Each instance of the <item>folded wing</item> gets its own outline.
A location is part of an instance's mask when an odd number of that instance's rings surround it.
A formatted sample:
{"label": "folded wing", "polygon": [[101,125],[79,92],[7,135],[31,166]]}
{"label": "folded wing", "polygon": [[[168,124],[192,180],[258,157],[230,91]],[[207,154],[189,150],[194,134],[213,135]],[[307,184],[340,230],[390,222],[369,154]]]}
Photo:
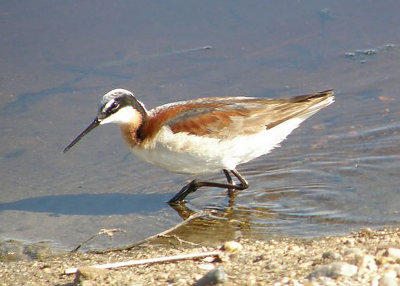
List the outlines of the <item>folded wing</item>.
{"label": "folded wing", "polygon": [[[287,99],[267,99],[239,97],[223,98],[204,98],[173,104],[166,106],[162,106],[152,111],[147,123],[142,130],[148,135],[156,132],[163,126],[169,126],[173,133],[185,132],[193,135],[217,138],[222,140],[244,135],[248,135],[260,132],[266,129],[270,129],[292,118],[297,117],[305,119],[333,102],[333,92],[329,90],[316,93],[299,96]],[[150,127],[146,129],[146,125]]]}

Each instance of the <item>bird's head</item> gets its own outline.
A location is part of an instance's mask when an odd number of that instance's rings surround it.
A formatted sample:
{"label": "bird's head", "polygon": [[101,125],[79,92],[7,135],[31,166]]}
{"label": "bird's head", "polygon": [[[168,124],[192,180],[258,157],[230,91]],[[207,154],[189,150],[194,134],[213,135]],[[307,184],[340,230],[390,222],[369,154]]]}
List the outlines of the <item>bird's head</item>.
{"label": "bird's head", "polygon": [[70,149],[84,136],[98,126],[109,123],[115,123],[121,125],[131,123],[139,125],[147,115],[147,112],[143,104],[135,98],[133,94],[129,91],[124,89],[115,89],[105,94],[100,102],[100,106],[96,117],[89,126],[74,139],[64,150],[65,153]]}

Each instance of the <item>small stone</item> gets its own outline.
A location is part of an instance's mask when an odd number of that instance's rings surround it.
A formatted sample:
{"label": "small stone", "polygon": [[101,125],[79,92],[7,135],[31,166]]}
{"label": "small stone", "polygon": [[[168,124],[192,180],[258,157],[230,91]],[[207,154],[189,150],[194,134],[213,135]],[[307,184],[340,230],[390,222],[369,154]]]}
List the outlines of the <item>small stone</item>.
{"label": "small stone", "polygon": [[301,250],[301,248],[299,246],[295,245],[290,245],[292,246],[289,246],[288,250],[290,250],[296,252],[300,252]]}
{"label": "small stone", "polygon": [[391,49],[396,47],[396,45],[394,44],[387,44],[383,47],[385,47],[385,49]]}
{"label": "small stone", "polygon": [[94,286],[97,284],[93,281],[89,280],[85,280],[76,285],[85,286]]}
{"label": "small stone", "polygon": [[346,58],[353,58],[357,55],[353,52],[346,52],[345,55]]}
{"label": "small stone", "polygon": [[78,284],[81,283],[86,280],[93,280],[99,277],[106,275],[108,272],[107,270],[103,269],[96,268],[92,267],[85,266],[81,267],[77,270],[75,278],[74,283]]}
{"label": "small stone", "polygon": [[355,239],[353,238],[347,238],[344,243],[347,245],[352,246],[356,245],[355,244]]}
{"label": "small stone", "polygon": [[[193,276],[196,281],[202,278],[204,276],[198,273],[195,273],[197,274],[193,274],[195,275]],[[170,281],[168,282],[172,282],[174,281]]]}
{"label": "small stone", "polygon": [[211,270],[215,269],[215,268],[214,264],[208,263],[203,264],[199,265],[199,268],[203,270]]}
{"label": "small stone", "polygon": [[179,273],[175,274],[169,274],[167,282],[168,281],[170,283],[177,283],[177,282],[181,277]]}
{"label": "small stone", "polygon": [[400,264],[394,264],[392,265],[391,265],[390,269],[391,269],[396,272],[398,278],[399,276],[400,278]]}
{"label": "small stone", "polygon": [[165,280],[165,281],[169,279],[169,275],[168,273],[160,272],[161,273],[157,273],[159,274],[154,277],[158,280]]}
{"label": "small stone", "polygon": [[364,252],[359,248],[348,248],[344,250],[344,255],[346,256],[353,255],[360,256],[364,255]]}
{"label": "small stone", "polygon": [[47,242],[36,242],[38,243],[29,244],[24,246],[23,250],[24,254],[31,258],[35,259],[39,259],[43,260],[50,257],[54,256],[58,253],[50,247]]}
{"label": "small stone", "polygon": [[251,273],[248,277],[246,283],[247,286],[250,286],[257,285],[256,275],[255,277],[255,275]]}
{"label": "small stone", "polygon": [[331,14],[330,13],[330,9],[328,8],[324,8],[320,10],[320,14],[327,15]]}
{"label": "small stone", "polygon": [[386,252],[387,252],[385,248],[378,248],[378,249],[375,254],[376,257],[379,258],[383,258],[381,257],[385,256]]}
{"label": "small stone", "polygon": [[366,55],[374,55],[378,52],[374,49],[367,49],[362,52]]}
{"label": "small stone", "polygon": [[364,255],[364,253],[361,249],[357,248],[348,248],[344,250],[344,255],[351,263],[355,264],[359,264],[362,259]]}
{"label": "small stone", "polygon": [[398,284],[396,278],[396,272],[392,270],[393,271],[389,271],[383,274],[381,279],[379,281],[379,286],[397,286]]}
{"label": "small stone", "polygon": [[265,259],[263,255],[259,255],[255,258],[254,258],[252,262],[255,263],[262,261]]}
{"label": "small stone", "polygon": [[375,261],[375,257],[371,255],[365,255],[361,260],[360,267],[359,265],[360,271],[370,271],[372,272],[377,271],[377,266]]}
{"label": "small stone", "polygon": [[285,284],[289,283],[290,279],[287,277],[283,277],[281,281],[281,282]]}
{"label": "small stone", "polygon": [[357,240],[357,242],[361,244],[365,243],[366,240],[365,237],[359,237]]}
{"label": "small stone", "polygon": [[212,256],[208,257],[207,257],[202,260],[204,262],[210,263],[214,262],[216,258],[214,257],[210,257]]}
{"label": "small stone", "polygon": [[14,240],[6,240],[8,241],[0,242],[0,261],[3,261],[8,262],[21,260],[29,258],[23,253],[23,248],[24,246],[22,242]]}
{"label": "small stone", "polygon": [[202,278],[197,281],[194,285],[198,286],[215,285],[219,283],[224,283],[228,281],[228,277],[222,267],[220,267],[218,268],[210,271],[205,274]]}
{"label": "small stone", "polygon": [[235,253],[241,251],[243,248],[243,246],[239,243],[235,241],[229,241],[224,243],[223,248],[224,250],[231,253]]}
{"label": "small stone", "polygon": [[303,284],[298,281],[299,280],[294,279],[293,281],[292,279],[293,286],[305,286]]}
{"label": "small stone", "polygon": [[226,262],[230,261],[230,259],[232,254],[225,252],[221,252],[218,256],[218,261],[222,262]]}
{"label": "small stone", "polygon": [[369,236],[373,235],[373,230],[371,228],[365,227],[367,228],[362,228],[360,231],[361,234],[365,236]]}
{"label": "small stone", "polygon": [[322,254],[322,258],[325,259],[337,260],[341,260],[342,258],[342,257],[339,253],[331,251],[327,251]]}
{"label": "small stone", "polygon": [[144,286],[144,283],[140,281],[134,281],[130,283],[129,286]]}
{"label": "small stone", "polygon": [[334,262],[320,267],[315,270],[307,276],[307,279],[322,277],[336,278],[340,276],[352,276],[356,274],[358,269],[358,267],[354,265],[346,263],[347,262]]}
{"label": "small stone", "polygon": [[188,285],[188,283],[186,279],[182,278],[178,279],[175,284],[175,285],[179,286],[183,285],[182,286],[184,285]]}
{"label": "small stone", "polygon": [[400,258],[400,249],[396,248],[389,248],[385,251],[384,256],[390,257],[396,259]]}

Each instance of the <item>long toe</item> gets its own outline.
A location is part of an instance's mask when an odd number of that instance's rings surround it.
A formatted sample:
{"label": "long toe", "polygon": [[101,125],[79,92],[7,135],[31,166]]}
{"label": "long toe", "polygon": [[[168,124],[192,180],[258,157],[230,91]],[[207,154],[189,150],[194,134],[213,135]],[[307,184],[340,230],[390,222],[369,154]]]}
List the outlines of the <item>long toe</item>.
{"label": "long toe", "polygon": [[199,188],[199,187],[196,180],[193,180],[193,181],[186,185],[172,198],[167,202],[170,204],[175,204],[184,201],[184,200],[186,197],[186,196],[195,191]]}

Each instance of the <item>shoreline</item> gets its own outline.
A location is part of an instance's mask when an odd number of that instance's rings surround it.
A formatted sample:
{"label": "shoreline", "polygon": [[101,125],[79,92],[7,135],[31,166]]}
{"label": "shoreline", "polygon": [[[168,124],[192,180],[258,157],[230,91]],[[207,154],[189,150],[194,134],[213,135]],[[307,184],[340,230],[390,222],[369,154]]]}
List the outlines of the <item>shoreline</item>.
{"label": "shoreline", "polygon": [[[2,285],[168,285],[208,285],[201,282],[209,271],[216,276],[207,279],[220,279],[224,285],[374,285],[398,285],[400,274],[400,228],[386,228],[379,230],[372,230],[367,228],[349,235],[325,237],[309,239],[282,237],[266,240],[248,239],[244,238],[236,240],[234,249],[228,249],[225,242],[219,247],[192,245],[183,241],[178,241],[173,237],[164,237],[136,246],[129,250],[115,251],[104,253],[68,253],[53,255],[44,253],[36,259],[15,261],[0,261],[0,280]],[[208,252],[220,251],[220,255],[213,257],[179,260],[172,262],[163,262],[124,267],[109,270],[86,267],[91,265],[188,254]],[[65,275],[65,270],[76,266],[79,270],[77,274]],[[225,245],[226,250],[220,250]]]}

